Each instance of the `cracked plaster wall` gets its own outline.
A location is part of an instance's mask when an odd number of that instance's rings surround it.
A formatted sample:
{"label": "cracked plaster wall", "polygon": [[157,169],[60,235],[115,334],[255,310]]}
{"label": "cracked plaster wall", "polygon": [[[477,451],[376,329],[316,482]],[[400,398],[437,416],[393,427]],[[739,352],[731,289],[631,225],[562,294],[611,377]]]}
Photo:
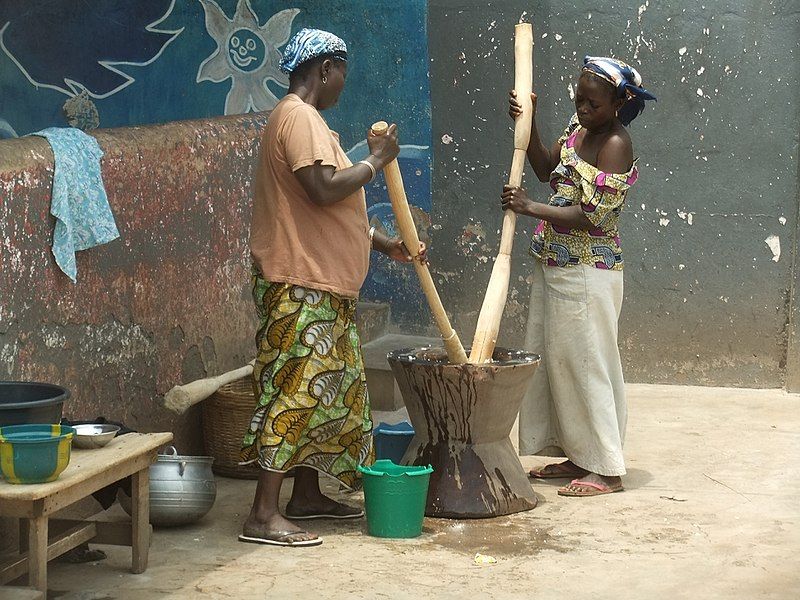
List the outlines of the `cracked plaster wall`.
{"label": "cracked plaster wall", "polygon": [[251,357],[255,319],[249,287],[249,250],[247,246],[251,200],[251,184],[257,144],[266,114],[101,131],[94,134],[105,153],[102,163],[103,178],[121,236],[118,240],[77,254],[78,284],[73,284],[56,266],[50,250],[53,220],[49,213],[53,169],[52,154],[46,140],[37,137],[0,141],[0,379],[56,382],[71,389],[72,397],[65,406],[65,415],[74,419],[104,416],[143,431],[173,430],[181,452],[200,452],[198,407],[179,419],[159,407],[160,396],[174,385],[241,366]]}
{"label": "cracked plaster wall", "polygon": [[[499,239],[498,195],[511,161],[511,124],[506,115],[505,91],[512,85],[512,26],[522,17],[535,23],[535,87],[540,94],[539,122],[546,141],[554,140],[571,114],[570,87],[583,54],[612,54],[633,61],[659,99],[630,128],[642,172],[622,219],[627,284],[619,339],[629,381],[780,387],[798,376],[793,341],[798,161],[798,12],[789,4],[777,2],[710,2],[671,7],[661,3],[595,3],[590,11],[581,3],[523,2],[461,2],[438,0],[429,3],[429,41],[435,153],[431,226],[433,269],[443,299],[465,344],[470,341]],[[0,142],[0,376],[5,379],[35,379],[62,383],[74,392],[66,412],[74,418],[104,415],[143,430],[174,429],[182,451],[200,451],[197,410],[178,420],[159,409],[158,400],[173,384],[240,366],[250,355],[254,322],[248,288],[247,231],[255,144],[264,116],[248,116],[96,132],[105,155],[102,171],[121,234],[119,241],[78,254],[79,282],[74,286],[55,267],[50,251],[52,220],[48,213],[53,158],[44,139],[26,138]],[[533,222],[519,221],[511,283],[500,343],[520,346],[528,309],[529,258],[526,249]],[[424,305],[416,318],[398,324],[405,332],[431,330]],[[537,199],[546,199],[548,188],[535,182],[528,168],[525,183]]]}
{"label": "cracked plaster wall", "polygon": [[[433,256],[440,293],[465,344],[469,344],[499,241],[499,194],[511,164],[512,125],[507,116],[506,91],[513,86],[513,25],[522,19],[535,25],[534,88],[539,94],[538,120],[547,146],[558,136],[574,111],[570,96],[584,55],[612,55],[629,61],[641,71],[646,87],[659,96],[630,127],[641,178],[629,196],[621,225],[625,262],[625,295],[619,340],[628,381],[766,387],[780,387],[800,377],[792,341],[796,271],[794,263],[798,202],[798,103],[800,21],[797,3],[754,0],[731,2],[713,0],[701,3],[504,1],[496,2],[434,0],[429,3],[429,16],[434,153]],[[533,220],[518,220],[511,283],[499,343],[520,346],[527,314],[531,258],[526,256]],[[536,200],[547,200],[549,186],[537,182],[529,166],[523,183]]]}

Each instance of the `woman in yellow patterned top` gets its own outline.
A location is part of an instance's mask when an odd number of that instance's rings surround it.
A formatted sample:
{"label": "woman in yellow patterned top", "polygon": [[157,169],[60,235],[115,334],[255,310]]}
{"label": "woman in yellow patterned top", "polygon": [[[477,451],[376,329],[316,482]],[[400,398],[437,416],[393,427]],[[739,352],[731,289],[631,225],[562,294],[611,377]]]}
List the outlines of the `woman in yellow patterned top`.
{"label": "woman in yellow patterned top", "polygon": [[[563,496],[589,496],[621,491],[625,465],[622,451],[627,417],[622,370],[617,342],[618,322],[623,296],[623,256],[617,224],[629,189],[639,177],[630,137],[625,128],[643,110],[645,102],[656,98],[642,87],[640,74],[627,64],[610,58],[585,57],[575,96],[576,112],[563,134],[549,150],[541,141],[535,121],[536,95],[532,94],[534,118],[527,156],[540,181],[549,181],[554,192],[547,204],[533,202],[522,188],[505,186],[501,200],[503,209],[540,219],[529,250],[538,259],[533,279],[525,348],[543,355],[543,367],[537,371],[520,413],[520,453],[568,457],[566,461],[530,471],[535,478],[571,478],[571,482],[557,491]],[[509,114],[516,119],[523,111],[512,89]]]}

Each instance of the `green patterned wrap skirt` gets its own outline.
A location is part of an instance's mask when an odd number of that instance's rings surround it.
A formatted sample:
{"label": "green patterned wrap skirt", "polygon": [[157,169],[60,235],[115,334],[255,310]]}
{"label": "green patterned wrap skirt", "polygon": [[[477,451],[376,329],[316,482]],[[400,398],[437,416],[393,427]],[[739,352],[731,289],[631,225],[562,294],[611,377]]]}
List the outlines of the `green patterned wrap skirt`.
{"label": "green patterned wrap skirt", "polygon": [[257,463],[264,469],[281,472],[300,466],[312,468],[336,478],[349,489],[358,489],[362,483],[356,466],[374,463],[371,414],[359,338],[354,319],[356,300],[343,298],[331,293],[285,283],[267,282],[255,270],[252,279],[254,300],[259,314],[260,326],[256,336],[257,352],[253,375],[258,404],[243,442],[241,464]]}

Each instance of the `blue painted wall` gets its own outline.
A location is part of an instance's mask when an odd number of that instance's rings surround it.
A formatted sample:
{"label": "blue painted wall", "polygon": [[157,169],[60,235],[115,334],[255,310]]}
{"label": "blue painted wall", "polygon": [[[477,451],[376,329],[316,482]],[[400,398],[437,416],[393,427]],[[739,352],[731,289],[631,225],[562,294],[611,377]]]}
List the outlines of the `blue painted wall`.
{"label": "blue painted wall", "polygon": [[[288,80],[276,69],[281,50],[291,34],[303,27],[316,27],[333,31],[347,42],[350,52],[348,83],[338,105],[324,114],[354,161],[366,155],[365,134],[371,123],[380,119],[398,123],[403,147],[400,162],[409,197],[421,221],[429,223],[431,207],[431,115],[428,72],[426,0],[325,0],[142,0],[95,0],[90,5],[67,0],[32,2],[28,0],[3,0],[0,4],[0,138],[22,135],[50,126],[67,126],[62,106],[73,97],[85,96],[79,105],[96,112],[100,127],[121,127],[270,109],[285,94]],[[363,292],[365,299],[391,301],[395,317],[402,321],[420,310],[421,297],[412,269],[400,268],[374,253],[373,266]],[[382,177],[368,188],[369,215],[374,224],[379,222],[392,234],[394,227]]]}

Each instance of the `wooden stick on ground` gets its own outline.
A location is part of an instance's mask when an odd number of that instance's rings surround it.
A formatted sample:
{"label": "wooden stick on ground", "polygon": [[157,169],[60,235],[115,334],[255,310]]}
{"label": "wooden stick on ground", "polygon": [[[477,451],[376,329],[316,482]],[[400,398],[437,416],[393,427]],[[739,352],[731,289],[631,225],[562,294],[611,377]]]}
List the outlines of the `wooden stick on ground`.
{"label": "wooden stick on ground", "polygon": [[[479,316],[469,359],[470,363],[484,363],[492,358],[507,297],[510,274],[511,258],[516,221],[516,213],[507,209],[504,214],[500,246]],[[515,25],[515,88],[518,101],[522,104],[523,114],[515,121],[514,142],[514,151],[509,179],[509,186],[520,186],[531,132],[532,112],[531,100],[533,64],[533,31],[530,23]]]}
{"label": "wooden stick on ground", "polygon": [[207,398],[217,391],[222,386],[252,374],[255,360],[246,365],[215,377],[201,379],[187,384],[174,387],[165,394],[163,403],[164,407],[178,414],[182,414],[192,406]]}
{"label": "wooden stick on ground", "polygon": [[[416,259],[419,252],[419,240],[416,227],[410,212],[401,174],[397,160],[394,160],[383,169],[389,196],[400,234],[407,249],[415,259],[413,263],[437,326],[442,336],[448,359],[451,363],[463,364],[467,362],[467,357],[460,339],[452,327],[443,306],[430,273],[428,265]],[[388,128],[388,124],[384,121],[380,121],[372,125],[372,134],[382,135]]]}

